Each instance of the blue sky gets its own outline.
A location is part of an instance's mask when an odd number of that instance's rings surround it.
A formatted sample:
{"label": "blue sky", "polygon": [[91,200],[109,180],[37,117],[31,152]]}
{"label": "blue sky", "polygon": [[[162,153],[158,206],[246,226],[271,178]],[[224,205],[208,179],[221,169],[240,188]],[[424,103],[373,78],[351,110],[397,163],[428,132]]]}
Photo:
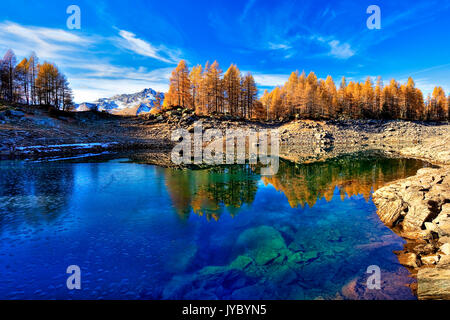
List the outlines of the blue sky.
{"label": "blue sky", "polygon": [[[187,60],[190,66],[216,60],[225,71],[231,63],[236,63],[242,72],[252,71],[260,88],[270,88],[284,83],[292,70],[314,71],[321,79],[331,74],[337,83],[342,76],[355,80],[363,80],[368,76],[382,76],[385,82],[393,78],[403,82],[411,75],[425,94],[431,91],[434,85],[441,85],[449,94],[450,90],[450,1],[284,1],[280,0],[200,1],[79,1],[41,1],[2,0],[0,15],[0,55],[11,47],[20,59],[34,50],[41,59],[55,62],[68,77],[74,92],[76,102],[89,101],[119,93],[132,93],[148,87],[163,91],[167,90],[170,73],[180,58]],[[67,15],[66,8],[73,3],[81,8],[81,30],[69,30],[66,26]],[[366,25],[368,5],[377,4],[381,10],[381,30],[369,30]]]}

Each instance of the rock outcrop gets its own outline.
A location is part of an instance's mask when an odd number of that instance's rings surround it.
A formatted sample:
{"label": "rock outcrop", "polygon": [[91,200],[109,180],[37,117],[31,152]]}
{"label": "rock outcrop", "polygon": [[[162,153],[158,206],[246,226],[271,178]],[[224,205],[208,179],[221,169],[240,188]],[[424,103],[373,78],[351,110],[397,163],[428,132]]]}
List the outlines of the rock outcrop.
{"label": "rock outcrop", "polygon": [[439,168],[428,168],[420,169],[415,176],[395,182],[377,190],[373,196],[374,202],[378,208],[378,214],[381,220],[401,236],[408,240],[404,250],[398,253],[399,262],[413,271],[417,276],[417,294],[419,299],[450,299],[450,167],[446,166]]}
{"label": "rock outcrop", "polygon": [[418,294],[419,298],[424,299],[441,299],[450,300],[450,269],[436,268],[423,268],[419,270],[417,278],[418,278]]}
{"label": "rock outcrop", "polygon": [[450,171],[448,167],[438,169],[436,168],[424,168],[419,170],[415,176],[396,182],[377,190],[374,194],[374,201],[378,208],[378,214],[383,222],[390,227],[394,227],[400,232],[402,236],[415,239],[420,237],[425,238],[436,232],[441,238],[450,235],[450,219],[448,216],[450,213]]}

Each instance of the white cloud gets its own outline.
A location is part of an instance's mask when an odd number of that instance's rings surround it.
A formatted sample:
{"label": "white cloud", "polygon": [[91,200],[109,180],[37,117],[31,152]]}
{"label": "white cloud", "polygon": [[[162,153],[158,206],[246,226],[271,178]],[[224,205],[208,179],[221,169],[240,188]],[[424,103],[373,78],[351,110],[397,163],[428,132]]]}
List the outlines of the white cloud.
{"label": "white cloud", "polygon": [[178,58],[176,52],[165,47],[161,46],[158,48],[154,46],[150,43],[146,41],[136,37],[134,33],[120,29],[119,34],[125,41],[121,41],[120,43],[124,48],[136,53],[140,55],[152,58],[168,63],[177,63],[179,59]]}
{"label": "white cloud", "polygon": [[66,58],[71,53],[79,51],[83,47],[90,45],[94,41],[91,38],[78,36],[77,34],[60,29],[56,29],[31,26],[24,26],[11,22],[8,21],[0,23],[0,47],[11,48],[19,55],[24,56],[29,54],[32,49],[37,55],[47,59],[56,60]]}
{"label": "white cloud", "polygon": [[31,51],[35,52],[41,61],[50,61],[55,63],[67,76],[74,93],[74,99],[77,103],[96,100],[99,98],[112,96],[116,94],[137,92],[145,88],[152,88],[158,91],[166,91],[168,86],[171,68],[159,68],[151,70],[143,66],[131,67],[125,67],[117,63],[111,63],[112,59],[128,54],[129,50],[165,62],[173,63],[177,60],[180,52],[176,50],[168,50],[162,44],[157,48],[138,38],[130,32],[121,30],[122,42],[119,46],[119,51],[105,56],[97,54],[99,51],[106,50],[110,47],[117,48],[118,37],[105,37],[97,35],[90,35],[59,29],[20,25],[13,22],[5,21],[0,23],[0,55],[10,48],[13,49],[19,59],[28,56]]}
{"label": "white cloud", "polygon": [[85,64],[80,66],[80,69],[84,70],[79,76],[75,76],[70,79],[72,85],[78,89],[74,91],[74,99],[76,103],[85,102],[92,102],[102,97],[110,97],[117,94],[138,92],[146,88],[151,88],[157,91],[166,92],[168,89],[169,80],[172,68],[162,68],[149,71],[145,68],[141,67],[137,69],[128,67],[121,67],[108,64]]}
{"label": "white cloud", "polygon": [[151,88],[157,91],[166,92],[168,88],[168,81],[154,81],[153,79],[145,80],[135,79],[131,80],[127,79],[104,79],[82,78],[73,78],[72,83],[78,87],[74,95],[74,99],[76,103],[87,102],[93,102],[102,97],[111,97],[118,94],[139,92],[145,88]]}
{"label": "white cloud", "polygon": [[355,51],[351,47],[350,43],[342,43],[338,40],[334,39],[331,37],[326,37],[322,36],[315,34],[317,35],[311,35],[309,39],[320,43],[327,47],[330,51],[326,55],[334,57],[340,59],[347,59],[355,55]]}
{"label": "white cloud", "polygon": [[331,49],[332,50],[328,53],[336,58],[343,59],[347,59],[353,56],[355,53],[351,48],[349,44],[347,43],[342,43],[342,44],[337,40],[333,40],[328,43]]}
{"label": "white cloud", "polygon": [[253,73],[253,76],[258,86],[267,87],[274,87],[280,85],[284,85],[287,80],[288,80],[289,76],[290,75],[282,74],[269,74],[257,73]]}

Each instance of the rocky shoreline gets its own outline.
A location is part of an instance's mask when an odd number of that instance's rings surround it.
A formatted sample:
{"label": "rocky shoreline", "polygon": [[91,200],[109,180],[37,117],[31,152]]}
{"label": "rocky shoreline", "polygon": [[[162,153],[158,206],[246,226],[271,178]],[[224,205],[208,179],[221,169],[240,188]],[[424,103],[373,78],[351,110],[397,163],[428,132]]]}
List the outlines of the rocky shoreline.
{"label": "rocky shoreline", "polygon": [[[125,117],[96,112],[81,112],[75,113],[50,111],[44,107],[11,107],[0,105],[0,156],[25,158],[31,156],[44,156],[48,153],[53,157],[57,152],[61,155],[71,155],[78,152],[80,148],[71,148],[75,144],[84,144],[83,152],[90,152],[88,145],[96,146],[93,151],[121,150],[122,151],[139,149],[155,151],[170,151],[174,144],[170,139],[172,130],[183,128],[193,133],[194,122],[202,121],[203,131],[210,128],[219,129],[224,133],[228,129],[260,130],[265,129],[278,129],[280,137],[280,157],[296,162],[315,161],[368,150],[380,150],[386,153],[415,157],[433,161],[434,155],[429,157],[427,151],[416,147],[431,145],[449,135],[450,129],[449,124],[402,121],[366,120],[319,121],[299,120],[283,123],[263,123],[241,120],[228,117],[197,117],[191,110],[183,109],[170,110],[157,117],[149,115],[137,117]],[[442,155],[435,154],[442,160],[450,151],[443,145]],[[60,148],[44,148],[56,145]]]}
{"label": "rocky shoreline", "polygon": [[387,185],[375,191],[373,195],[373,200],[378,209],[378,215],[384,223],[407,241],[402,251],[397,252],[399,262],[410,270],[417,279],[417,286],[416,291],[419,299],[450,299],[450,161],[450,134],[438,139],[427,139],[426,143],[401,149],[399,153],[403,155],[427,160],[440,166],[436,168],[428,168],[420,169],[416,175]]}

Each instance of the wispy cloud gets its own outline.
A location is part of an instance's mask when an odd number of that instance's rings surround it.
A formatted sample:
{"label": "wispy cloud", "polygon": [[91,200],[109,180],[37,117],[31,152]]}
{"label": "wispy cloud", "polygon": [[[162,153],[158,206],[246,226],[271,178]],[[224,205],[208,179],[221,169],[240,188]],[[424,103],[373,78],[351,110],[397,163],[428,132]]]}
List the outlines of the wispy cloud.
{"label": "wispy cloud", "polygon": [[74,33],[59,29],[31,26],[24,26],[10,21],[0,22],[0,46],[14,49],[18,55],[26,55],[32,50],[42,57],[55,60],[67,57],[68,53],[79,52],[80,48],[88,46],[95,40],[88,37],[82,37]]}
{"label": "wispy cloud", "polygon": [[239,19],[240,22],[244,21],[248,13],[253,6],[255,4],[256,0],[248,0],[245,5],[244,9]]}
{"label": "wispy cloud", "polygon": [[163,92],[167,91],[170,76],[172,68],[162,68],[153,70],[149,70],[141,67],[137,69],[128,67],[123,67],[106,64],[101,65],[93,64],[79,66],[85,71],[78,75],[71,77],[71,84],[77,88],[74,99],[78,102],[92,102],[101,97],[109,97],[116,94],[137,92],[145,88],[151,87],[155,90]]}
{"label": "wispy cloud", "polygon": [[120,93],[133,93],[149,87],[155,90],[164,92],[168,90],[168,86],[172,68],[161,68],[150,70],[144,67],[135,68],[131,67],[115,65],[106,62],[102,63],[85,63],[78,66],[78,73],[70,77],[71,84],[75,89],[74,96],[76,102],[91,102],[101,97],[109,97]]}
{"label": "wispy cloud", "polygon": [[253,76],[257,85],[263,87],[275,87],[281,85],[282,85],[288,80],[289,76],[290,75],[284,74],[275,74],[257,73],[253,73]]}
{"label": "wispy cloud", "polygon": [[119,33],[120,37],[124,40],[119,42],[123,48],[124,48],[140,55],[156,59],[163,62],[170,63],[177,63],[179,59],[176,51],[167,48],[163,46],[157,47],[146,41],[142,39],[136,37],[134,33],[124,30],[120,30]]}
{"label": "wispy cloud", "polygon": [[274,50],[287,50],[292,48],[292,46],[287,44],[281,43],[275,43],[269,42],[268,45],[269,49]]}
{"label": "wispy cloud", "polygon": [[[81,34],[61,29],[22,25],[8,21],[0,22],[0,54],[10,48],[14,50],[19,59],[28,56],[32,50],[37,54],[41,61],[47,60],[56,63],[68,77],[69,81],[74,92],[75,102],[93,101],[99,98],[111,96],[120,93],[131,93],[150,87],[156,90],[163,91],[167,90],[170,74],[172,67],[155,67],[143,66],[129,67],[113,61],[118,61],[120,57],[127,57],[131,51],[150,58],[149,63],[155,65],[151,61],[161,64],[173,63],[177,61],[180,51],[166,49],[164,45],[155,47],[130,32],[121,30],[119,34],[124,43],[117,44],[117,36],[110,37],[88,34]],[[109,54],[104,56],[96,53],[107,50]]]}

